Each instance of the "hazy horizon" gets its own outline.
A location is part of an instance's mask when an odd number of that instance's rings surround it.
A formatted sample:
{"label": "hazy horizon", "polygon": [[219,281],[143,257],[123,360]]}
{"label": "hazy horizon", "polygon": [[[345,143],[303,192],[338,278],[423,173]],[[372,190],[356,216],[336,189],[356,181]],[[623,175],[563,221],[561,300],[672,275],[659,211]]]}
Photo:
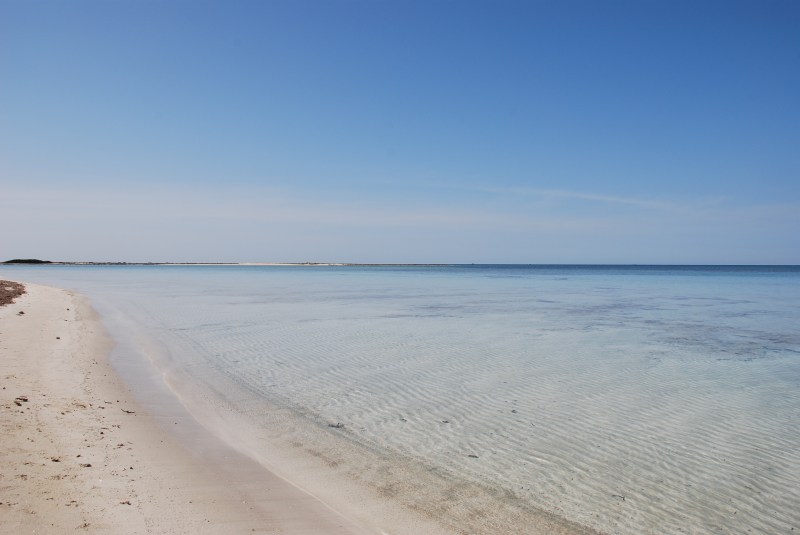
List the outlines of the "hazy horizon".
{"label": "hazy horizon", "polygon": [[359,262],[347,261],[333,262],[324,260],[288,261],[275,260],[271,261],[252,260],[234,261],[126,261],[110,259],[76,260],[69,261],[53,259],[32,258],[0,260],[0,265],[38,266],[43,265],[134,265],[235,266],[251,267],[310,266],[373,267],[377,266],[422,267],[527,267],[538,268],[561,267],[592,268],[745,268],[800,268],[800,264],[665,264],[629,263],[602,264],[594,263],[485,263],[469,262],[455,263],[433,262],[416,263],[412,262]]}

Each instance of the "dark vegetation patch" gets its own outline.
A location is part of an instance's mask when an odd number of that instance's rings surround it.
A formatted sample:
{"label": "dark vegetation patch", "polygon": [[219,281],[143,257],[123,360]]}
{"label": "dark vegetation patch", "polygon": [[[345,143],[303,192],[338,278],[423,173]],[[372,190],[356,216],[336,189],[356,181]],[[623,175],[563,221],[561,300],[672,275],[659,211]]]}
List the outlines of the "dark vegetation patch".
{"label": "dark vegetation patch", "polygon": [[25,292],[25,286],[19,283],[10,281],[0,280],[0,306],[2,306],[13,303],[14,299],[24,294]]}
{"label": "dark vegetation patch", "polygon": [[36,259],[14,259],[3,262],[5,264],[48,264],[52,263],[51,261]]}

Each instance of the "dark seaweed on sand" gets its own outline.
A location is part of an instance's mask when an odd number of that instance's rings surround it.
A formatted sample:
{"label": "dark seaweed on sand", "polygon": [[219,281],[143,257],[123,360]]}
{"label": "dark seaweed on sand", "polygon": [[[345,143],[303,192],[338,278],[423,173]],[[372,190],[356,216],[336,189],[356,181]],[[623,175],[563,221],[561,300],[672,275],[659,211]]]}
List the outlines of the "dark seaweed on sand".
{"label": "dark seaweed on sand", "polygon": [[0,306],[2,306],[13,303],[14,299],[25,293],[25,288],[22,284],[10,281],[0,280]]}

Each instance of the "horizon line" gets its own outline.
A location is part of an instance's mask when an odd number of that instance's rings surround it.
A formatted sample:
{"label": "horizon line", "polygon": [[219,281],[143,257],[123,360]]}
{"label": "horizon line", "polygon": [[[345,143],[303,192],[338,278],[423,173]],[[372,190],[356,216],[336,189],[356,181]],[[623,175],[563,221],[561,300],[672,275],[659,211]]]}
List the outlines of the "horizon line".
{"label": "horizon line", "polygon": [[448,267],[471,266],[514,266],[523,267],[527,266],[548,267],[560,266],[571,267],[800,267],[800,264],[749,264],[727,263],[714,264],[704,263],[639,263],[635,262],[617,263],[566,263],[550,262],[528,263],[444,262],[331,262],[321,261],[289,262],[232,262],[220,261],[216,262],[134,261],[56,261],[33,259],[14,259],[0,262],[0,265],[38,265],[115,266],[212,266],[289,267],[293,266],[318,267]]}

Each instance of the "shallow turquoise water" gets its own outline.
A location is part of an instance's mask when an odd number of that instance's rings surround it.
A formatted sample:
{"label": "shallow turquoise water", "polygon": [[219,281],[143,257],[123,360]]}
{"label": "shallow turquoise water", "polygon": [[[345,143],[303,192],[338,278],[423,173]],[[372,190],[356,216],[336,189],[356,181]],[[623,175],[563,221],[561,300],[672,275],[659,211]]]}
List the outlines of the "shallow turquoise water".
{"label": "shallow turquoise water", "polygon": [[[612,533],[724,533],[737,532],[786,533],[800,528],[800,352],[800,268],[559,266],[357,267],[132,266],[124,267],[2,266],[0,277],[72,288],[90,297],[102,314],[125,316],[169,355],[167,366],[223,399],[226,408],[243,416],[255,428],[270,425],[258,400],[288,410],[332,440],[347,440],[391,458],[439,470],[447,477],[501,491],[497,496],[555,513],[582,524]],[[319,426],[320,422],[342,422],[347,433]]]}

